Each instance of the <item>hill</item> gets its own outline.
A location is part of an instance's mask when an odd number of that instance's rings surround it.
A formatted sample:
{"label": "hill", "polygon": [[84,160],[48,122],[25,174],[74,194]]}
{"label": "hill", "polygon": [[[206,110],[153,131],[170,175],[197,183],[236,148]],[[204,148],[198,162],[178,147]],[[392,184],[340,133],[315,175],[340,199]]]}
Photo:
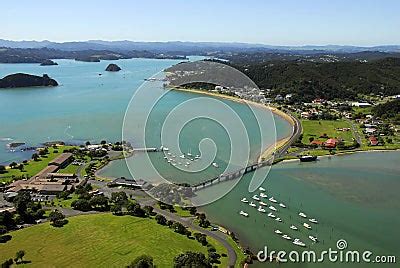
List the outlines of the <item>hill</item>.
{"label": "hill", "polygon": [[58,82],[51,78],[46,74],[45,73],[42,77],[40,76],[33,75],[21,73],[15,73],[17,74],[12,74],[7,76],[2,79],[0,79],[0,88],[9,88],[30,87],[39,87],[54,86],[58,86]]}

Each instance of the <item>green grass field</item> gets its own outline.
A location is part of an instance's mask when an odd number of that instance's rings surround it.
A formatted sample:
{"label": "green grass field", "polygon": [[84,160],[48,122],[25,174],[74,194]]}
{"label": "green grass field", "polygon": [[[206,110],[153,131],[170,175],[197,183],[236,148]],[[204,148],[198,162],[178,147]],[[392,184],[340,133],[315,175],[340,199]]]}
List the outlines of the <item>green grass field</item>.
{"label": "green grass field", "polygon": [[7,172],[3,174],[0,174],[0,182],[3,181],[9,181],[13,179],[13,178],[17,178],[23,176],[25,176],[32,177],[48,165],[48,163],[60,155],[63,151],[63,150],[72,148],[72,146],[60,146],[56,149],[55,149],[51,147],[48,148],[49,153],[45,156],[38,159],[38,161],[30,160],[29,159],[28,163],[24,164],[24,168],[22,172],[18,169],[7,169]]}
{"label": "green grass field", "polygon": [[311,142],[309,140],[311,137],[317,140],[325,141],[326,139],[322,138],[318,138],[323,134],[327,134],[328,137],[333,138],[340,138],[344,140],[346,144],[351,144],[353,141],[353,135],[351,130],[347,131],[339,131],[338,128],[350,128],[349,123],[343,120],[335,120],[337,121],[329,120],[302,120],[301,123],[303,127],[303,137],[302,141],[304,144],[308,144]]}
{"label": "green grass field", "polygon": [[[148,254],[152,256],[157,267],[172,267],[174,257],[185,251],[202,252],[207,255],[207,249],[195,240],[190,240],[185,236],[175,233],[167,227],[159,225],[152,219],[145,219],[128,216],[116,216],[109,214],[94,214],[68,218],[69,223],[61,228],[55,228],[46,223],[20,230],[11,233],[13,238],[5,244],[0,244],[0,261],[10,258],[14,258],[15,254],[18,250],[24,250],[26,254],[24,259],[31,262],[30,266],[35,267],[124,267],[139,255]],[[208,236],[208,241],[215,246],[219,254],[226,253],[226,249]],[[222,257],[220,267],[226,267],[228,257]]]}

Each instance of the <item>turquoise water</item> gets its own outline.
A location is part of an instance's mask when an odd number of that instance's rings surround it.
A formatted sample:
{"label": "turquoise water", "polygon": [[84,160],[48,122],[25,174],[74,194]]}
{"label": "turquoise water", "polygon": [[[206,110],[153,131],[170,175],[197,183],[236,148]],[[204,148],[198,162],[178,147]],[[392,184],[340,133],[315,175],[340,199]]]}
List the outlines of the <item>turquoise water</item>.
{"label": "turquoise water", "polygon": [[78,62],[71,60],[56,60],[59,66],[40,66],[36,64],[0,64],[0,77],[13,73],[22,72],[39,75],[46,73],[59,82],[60,86],[53,88],[40,88],[0,89],[0,163],[7,163],[13,160],[19,160],[31,155],[33,153],[11,153],[7,151],[6,144],[12,141],[21,141],[33,146],[46,141],[59,140],[70,142],[98,141],[102,139],[107,139],[113,141],[120,140],[123,116],[133,92],[143,83],[143,79],[147,78],[178,62],[174,60],[131,59],[115,61],[123,70],[116,73],[103,71],[111,61],[103,61],[99,63],[92,63]]}

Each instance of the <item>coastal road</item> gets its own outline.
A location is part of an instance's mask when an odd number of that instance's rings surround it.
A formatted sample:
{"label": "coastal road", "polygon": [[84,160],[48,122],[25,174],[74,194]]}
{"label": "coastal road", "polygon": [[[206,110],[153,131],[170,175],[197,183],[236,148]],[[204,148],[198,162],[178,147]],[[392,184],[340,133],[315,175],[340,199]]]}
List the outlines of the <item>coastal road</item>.
{"label": "coastal road", "polygon": [[353,135],[353,136],[357,142],[358,144],[362,145],[362,140],[360,135],[354,122],[348,119],[346,119],[344,120],[350,124]]}
{"label": "coastal road", "polygon": [[294,123],[292,136],[290,138],[284,145],[277,149],[277,150],[274,155],[274,158],[279,158],[285,156],[286,152],[290,147],[300,136],[303,130],[302,127],[300,120],[289,111],[285,110],[284,112],[286,113],[293,119]]}

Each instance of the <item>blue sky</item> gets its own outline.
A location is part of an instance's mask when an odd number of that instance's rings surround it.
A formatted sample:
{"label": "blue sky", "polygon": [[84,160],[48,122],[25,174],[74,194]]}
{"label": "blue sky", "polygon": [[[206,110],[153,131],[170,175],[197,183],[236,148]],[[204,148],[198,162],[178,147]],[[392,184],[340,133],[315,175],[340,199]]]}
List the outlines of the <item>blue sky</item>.
{"label": "blue sky", "polygon": [[322,45],[326,44],[363,45],[400,44],[400,1],[396,0],[286,0],[224,0],[142,0],[66,0],[62,1],[54,0],[17,0],[13,1],[1,1],[0,38],[16,40],[30,40],[73,41],[93,39],[147,41],[215,41],[260,43],[276,45],[302,45],[307,44]]}

